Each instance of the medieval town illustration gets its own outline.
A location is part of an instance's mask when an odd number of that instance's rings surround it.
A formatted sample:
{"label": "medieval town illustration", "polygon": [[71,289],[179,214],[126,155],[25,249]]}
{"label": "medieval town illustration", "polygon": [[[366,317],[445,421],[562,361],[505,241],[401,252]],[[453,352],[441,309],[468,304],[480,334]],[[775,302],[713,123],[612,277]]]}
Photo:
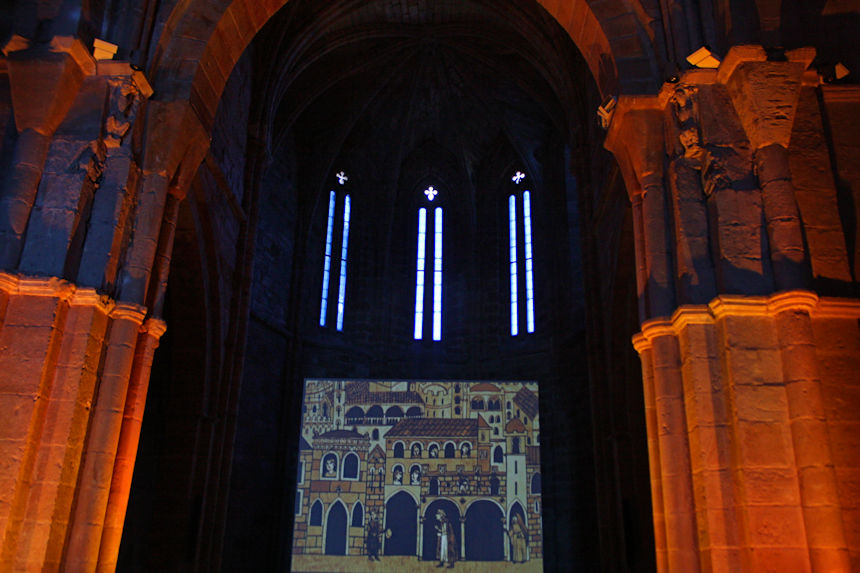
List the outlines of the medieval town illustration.
{"label": "medieval town illustration", "polygon": [[537,383],[516,382],[461,382],[334,380],[306,380],[305,384],[293,534],[293,571],[302,571],[319,556],[340,556],[346,562],[383,565],[388,558],[402,565],[404,557],[453,569],[458,561],[510,562],[527,565],[516,570],[541,570],[543,548],[541,510],[540,436]]}

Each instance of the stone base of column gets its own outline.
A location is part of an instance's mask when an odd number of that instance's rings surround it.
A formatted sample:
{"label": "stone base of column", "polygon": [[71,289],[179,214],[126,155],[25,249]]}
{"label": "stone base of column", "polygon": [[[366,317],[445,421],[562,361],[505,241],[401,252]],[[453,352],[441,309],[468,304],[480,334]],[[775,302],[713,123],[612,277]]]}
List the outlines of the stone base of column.
{"label": "stone base of column", "polygon": [[[69,540],[75,537],[73,511],[81,511],[80,492],[85,489],[104,490],[105,504],[114,468],[117,445],[120,426],[124,427],[122,407],[108,429],[94,418],[107,377],[136,376],[148,381],[152,352],[134,353],[139,338],[153,332],[153,350],[164,324],[155,318],[144,322],[146,308],[116,302],[90,288],[81,288],[61,279],[24,277],[0,272],[0,444],[0,570],[54,571],[70,563]],[[111,361],[130,364],[128,372],[108,371]],[[87,457],[98,461],[85,476],[80,474]],[[101,529],[96,532],[96,556]],[[117,385],[127,388],[129,380]]]}
{"label": "stone base of column", "polygon": [[860,412],[860,301],[820,298],[808,291],[790,291],[767,297],[720,296],[707,305],[681,306],[670,319],[647,320],[633,341],[642,361],[650,455],[655,534],[660,571],[849,571],[860,566],[860,489],[860,442],[856,438]]}

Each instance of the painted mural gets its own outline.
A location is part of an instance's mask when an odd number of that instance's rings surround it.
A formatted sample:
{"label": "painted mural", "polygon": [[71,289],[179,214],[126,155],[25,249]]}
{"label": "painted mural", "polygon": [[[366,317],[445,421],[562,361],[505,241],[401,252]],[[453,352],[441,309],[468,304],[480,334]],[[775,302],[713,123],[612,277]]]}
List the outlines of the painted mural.
{"label": "painted mural", "polygon": [[541,508],[540,423],[536,382],[461,382],[337,380],[305,380],[299,453],[292,559],[292,571],[409,571],[443,567],[474,571],[541,571],[543,552]]}

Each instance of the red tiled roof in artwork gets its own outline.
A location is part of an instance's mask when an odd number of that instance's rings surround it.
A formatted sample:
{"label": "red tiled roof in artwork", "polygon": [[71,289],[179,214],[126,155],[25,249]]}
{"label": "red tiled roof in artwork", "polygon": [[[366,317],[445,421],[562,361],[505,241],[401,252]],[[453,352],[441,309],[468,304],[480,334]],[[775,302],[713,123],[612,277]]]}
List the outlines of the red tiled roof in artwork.
{"label": "red tiled roof in artwork", "polygon": [[517,418],[514,418],[508,422],[505,427],[505,432],[527,432],[526,428],[523,424],[522,421]]}
{"label": "red tiled roof in artwork", "polygon": [[476,437],[479,425],[478,419],[455,419],[433,418],[410,418],[401,420],[386,433],[386,438],[401,436],[426,437]]}
{"label": "red tiled roof in artwork", "polygon": [[496,386],[492,384],[488,383],[479,383],[470,387],[469,390],[471,392],[501,392],[501,390]]}
{"label": "red tiled roof in artwork", "polygon": [[536,394],[532,392],[524,386],[514,397],[514,401],[527,416],[534,419],[538,413],[538,399]]}

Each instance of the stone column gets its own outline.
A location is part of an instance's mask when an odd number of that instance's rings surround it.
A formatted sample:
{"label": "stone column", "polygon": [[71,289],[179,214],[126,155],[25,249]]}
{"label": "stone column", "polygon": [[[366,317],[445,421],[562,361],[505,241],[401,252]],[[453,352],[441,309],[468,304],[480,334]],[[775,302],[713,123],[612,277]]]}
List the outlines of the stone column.
{"label": "stone column", "polygon": [[460,545],[460,559],[465,559],[465,546],[466,542],[465,535],[465,523],[466,519],[463,515],[460,519],[461,528]]}
{"label": "stone column", "polygon": [[785,380],[791,433],[800,482],[800,497],[807,534],[813,571],[849,571],[851,567],[847,547],[827,424],[827,417],[822,397],[820,377],[810,314],[818,304],[818,297],[811,293],[796,292],[775,296],[771,301],[769,311],[774,314]]}
{"label": "stone column", "polygon": [[[0,269],[0,372],[0,458],[5,460],[0,468],[0,570],[83,571],[114,569],[153,354],[165,326],[150,313],[163,300],[179,201],[207,146],[188,104],[157,104],[152,122],[162,136],[142,151],[132,134],[142,131],[137,116],[152,92],[143,74],[123,62],[94,62],[78,40],[60,37],[37,47],[16,36],[5,48],[18,136],[15,173],[8,179],[0,203]],[[130,274],[144,278],[146,287],[137,283],[123,296],[118,287]],[[129,235],[137,238],[129,257],[125,250]],[[137,201],[141,180],[147,184],[141,201]],[[167,214],[157,208],[159,197],[167,204]],[[124,257],[133,263],[122,273]],[[143,156],[145,169],[136,163]]]}
{"label": "stone column", "polygon": [[418,560],[421,561],[423,557],[423,543],[424,529],[426,526],[426,517],[419,515],[418,541]]}
{"label": "stone column", "polygon": [[162,336],[166,329],[165,323],[161,319],[149,318],[141,326],[135,353],[125,405],[108,501],[104,526],[99,552],[97,570],[108,573],[114,571],[116,567],[123,526],[126,513],[144,411],[149,379],[154,353]]}
{"label": "stone column", "polygon": [[[860,423],[860,415],[840,407],[854,398],[824,395],[818,349],[826,343],[829,360],[851,361],[851,348],[835,349],[828,337],[845,340],[858,336],[850,317],[860,315],[860,302],[843,300],[837,303],[802,289],[810,282],[809,257],[788,164],[788,151],[801,80],[813,55],[808,49],[791,52],[774,62],[759,47],[733,48],[719,69],[688,71],[677,85],[667,84],[656,99],[621,98],[605,144],[616,156],[633,203],[640,294],[647,298],[641,332],[632,339],[642,362],[658,570],[675,572],[788,570],[804,572],[847,571],[851,569],[849,524],[856,521],[846,509],[857,502],[848,485],[855,469],[849,462],[840,477],[839,464],[860,452],[845,442],[844,425]],[[833,322],[819,327],[829,339],[816,338],[815,319],[821,306],[840,309],[847,319],[837,328]],[[665,142],[653,134],[651,108],[665,115]],[[670,191],[672,213],[657,201],[649,205],[648,196],[662,189]],[[668,284],[672,303],[653,296],[653,284]],[[835,435],[829,423],[832,412],[839,412],[840,433]],[[857,372],[847,374],[846,393],[860,381]],[[662,144],[659,158],[650,157],[656,140]],[[674,234],[662,235],[670,220],[674,222]]]}
{"label": "stone column", "polygon": [[613,152],[621,168],[632,204],[637,267],[637,279],[640,298],[640,316],[642,320],[648,317],[669,315],[675,307],[673,268],[666,191],[663,180],[664,142],[663,114],[660,101],[655,97],[623,97],[619,102],[605,144],[606,148]]}

